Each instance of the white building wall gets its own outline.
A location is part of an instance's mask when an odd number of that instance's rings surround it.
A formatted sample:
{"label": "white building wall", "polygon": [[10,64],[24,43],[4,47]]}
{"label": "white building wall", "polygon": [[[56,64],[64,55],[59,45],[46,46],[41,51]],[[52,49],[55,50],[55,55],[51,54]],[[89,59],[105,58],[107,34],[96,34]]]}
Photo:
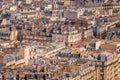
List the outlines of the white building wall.
{"label": "white building wall", "polygon": [[25,64],[28,65],[28,61],[30,58],[30,49],[29,48],[25,48],[24,52],[24,56]]}

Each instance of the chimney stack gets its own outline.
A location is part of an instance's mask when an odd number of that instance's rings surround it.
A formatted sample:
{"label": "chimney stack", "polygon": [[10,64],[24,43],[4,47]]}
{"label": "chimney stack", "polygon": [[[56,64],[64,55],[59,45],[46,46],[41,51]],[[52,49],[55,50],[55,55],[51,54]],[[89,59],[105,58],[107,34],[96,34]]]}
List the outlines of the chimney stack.
{"label": "chimney stack", "polygon": [[44,71],[46,74],[46,66],[44,66]]}
{"label": "chimney stack", "polygon": [[39,20],[36,24],[39,26],[40,24]]}
{"label": "chimney stack", "polygon": [[35,28],[33,23],[32,26],[31,31],[34,31],[34,27]]}
{"label": "chimney stack", "polygon": [[41,67],[40,63],[37,67],[37,72],[40,72],[41,68]]}
{"label": "chimney stack", "polygon": [[46,32],[49,32],[49,22],[50,21],[46,20],[47,25],[46,26]]}
{"label": "chimney stack", "polygon": [[75,24],[75,29],[77,29],[78,31],[79,27],[79,21],[77,20]]}
{"label": "chimney stack", "polygon": [[49,32],[49,28],[50,27],[46,26],[46,32]]}
{"label": "chimney stack", "polygon": [[88,21],[86,20],[85,19],[84,24],[86,29],[88,29]]}
{"label": "chimney stack", "polygon": [[15,26],[13,26],[12,29],[12,31],[16,31],[17,30]]}
{"label": "chimney stack", "polygon": [[61,30],[62,32],[64,30],[64,26],[62,24],[60,28]]}

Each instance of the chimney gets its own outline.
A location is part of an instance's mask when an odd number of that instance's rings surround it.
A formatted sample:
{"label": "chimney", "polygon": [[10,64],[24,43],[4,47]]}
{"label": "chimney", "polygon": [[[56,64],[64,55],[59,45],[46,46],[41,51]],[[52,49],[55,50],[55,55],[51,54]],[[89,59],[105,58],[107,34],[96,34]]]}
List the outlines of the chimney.
{"label": "chimney", "polygon": [[84,21],[85,28],[88,29],[88,21],[86,21],[88,20]]}
{"label": "chimney", "polygon": [[41,67],[40,63],[37,67],[37,72],[40,72],[41,68]]}
{"label": "chimney", "polygon": [[39,26],[40,24],[39,20],[36,24]]}
{"label": "chimney", "polygon": [[78,31],[79,27],[79,21],[76,21],[75,25],[75,29],[77,29]]}
{"label": "chimney", "polygon": [[13,26],[12,29],[12,31],[16,31],[17,30],[15,26]]}
{"label": "chimney", "polygon": [[34,31],[34,27],[35,29],[34,25],[35,24],[32,24],[31,31]]}
{"label": "chimney", "polygon": [[64,26],[62,24],[60,28],[61,30],[62,32],[64,30]]}
{"label": "chimney", "polygon": [[49,28],[50,27],[46,26],[46,32],[49,32]]}
{"label": "chimney", "polygon": [[44,69],[44,70],[45,75],[47,71],[46,66],[45,64]]}

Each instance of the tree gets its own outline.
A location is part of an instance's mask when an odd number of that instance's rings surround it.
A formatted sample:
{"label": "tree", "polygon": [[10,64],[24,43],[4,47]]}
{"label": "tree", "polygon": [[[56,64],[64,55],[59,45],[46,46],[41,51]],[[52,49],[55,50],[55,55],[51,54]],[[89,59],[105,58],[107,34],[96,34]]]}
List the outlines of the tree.
{"label": "tree", "polygon": [[107,35],[107,31],[106,30],[102,32],[101,38],[104,39],[105,39]]}

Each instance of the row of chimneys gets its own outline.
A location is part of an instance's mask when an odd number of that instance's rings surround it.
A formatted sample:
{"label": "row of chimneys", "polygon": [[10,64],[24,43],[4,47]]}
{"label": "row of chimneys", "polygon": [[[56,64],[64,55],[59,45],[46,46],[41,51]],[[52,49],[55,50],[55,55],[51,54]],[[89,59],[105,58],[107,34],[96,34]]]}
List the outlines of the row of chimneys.
{"label": "row of chimneys", "polygon": [[[79,21],[76,21],[75,25],[75,29],[79,30]],[[84,26],[87,28],[88,24],[87,21],[83,21]],[[45,31],[48,32],[49,32],[49,24],[47,24]],[[34,24],[32,24],[31,31],[34,31],[35,27]],[[64,29],[64,25],[61,25],[60,30],[63,31]]]}

